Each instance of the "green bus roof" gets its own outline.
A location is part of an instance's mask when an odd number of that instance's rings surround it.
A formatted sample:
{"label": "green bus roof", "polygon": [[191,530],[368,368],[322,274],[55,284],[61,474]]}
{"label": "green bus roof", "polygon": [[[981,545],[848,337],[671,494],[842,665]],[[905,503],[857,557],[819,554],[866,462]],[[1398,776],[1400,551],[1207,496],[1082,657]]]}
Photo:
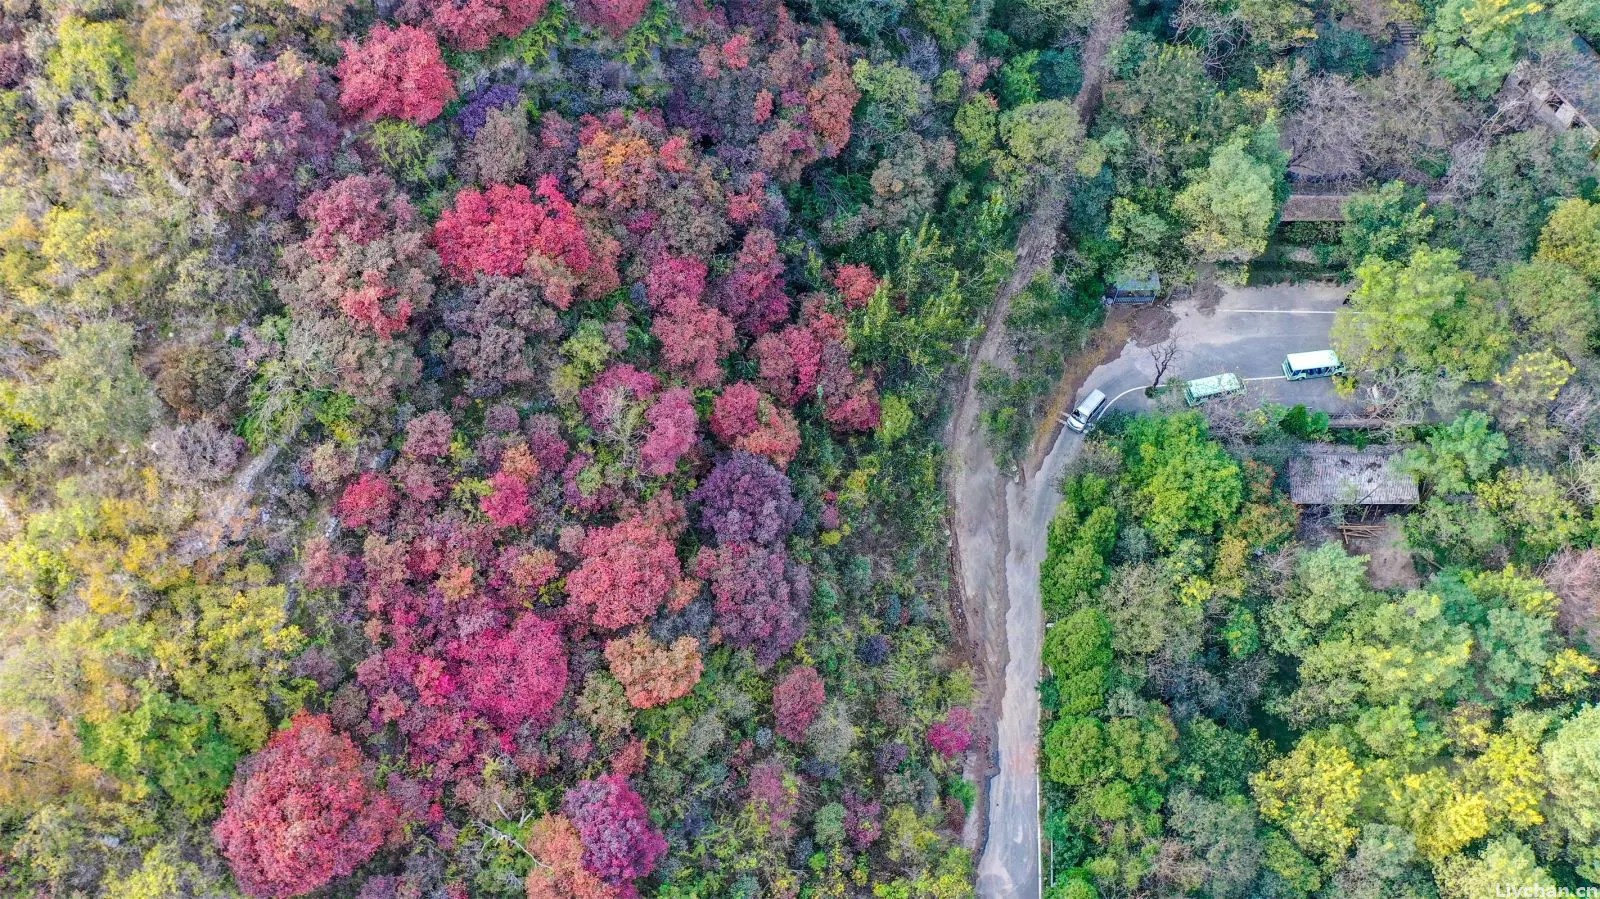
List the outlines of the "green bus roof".
{"label": "green bus roof", "polygon": [[1195,399],[1203,399],[1217,395],[1238,392],[1244,389],[1243,382],[1235,373],[1224,373],[1217,375],[1188,381],[1186,385],[1186,394]]}

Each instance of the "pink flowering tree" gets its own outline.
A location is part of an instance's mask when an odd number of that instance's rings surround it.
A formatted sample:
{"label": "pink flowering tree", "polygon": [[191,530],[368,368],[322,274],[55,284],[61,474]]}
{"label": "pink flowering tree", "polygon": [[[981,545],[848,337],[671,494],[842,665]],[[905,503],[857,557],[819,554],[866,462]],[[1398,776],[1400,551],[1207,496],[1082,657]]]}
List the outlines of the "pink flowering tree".
{"label": "pink flowering tree", "polygon": [[692,393],[684,388],[675,388],[662,393],[646,414],[649,430],[639,454],[644,473],[655,476],[666,476],[673,472],[678,462],[694,445],[698,438],[698,417],[694,406]]}

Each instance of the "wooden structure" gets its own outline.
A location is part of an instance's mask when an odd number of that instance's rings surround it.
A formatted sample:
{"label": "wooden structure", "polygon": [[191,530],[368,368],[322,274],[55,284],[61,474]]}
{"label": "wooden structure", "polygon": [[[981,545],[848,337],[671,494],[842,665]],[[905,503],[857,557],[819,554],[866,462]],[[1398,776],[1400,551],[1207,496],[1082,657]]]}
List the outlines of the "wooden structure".
{"label": "wooden structure", "polygon": [[1289,462],[1288,473],[1291,501],[1298,506],[1349,506],[1402,508],[1416,505],[1420,500],[1418,486],[1414,478],[1398,468],[1398,457],[1403,448],[1392,446],[1374,446],[1363,449],[1325,444],[1308,444]]}
{"label": "wooden structure", "polygon": [[1561,53],[1547,77],[1538,76],[1526,60],[1519,62],[1505,81],[1504,92],[1525,99],[1535,120],[1556,131],[1580,131],[1591,149],[1600,146],[1600,55],[1581,37],[1573,34],[1570,51]]}
{"label": "wooden structure", "polygon": [[[1279,217],[1280,223],[1303,222],[1344,222],[1344,204],[1351,197],[1352,192],[1322,193],[1313,190],[1304,190],[1291,193],[1286,199]],[[1447,195],[1440,192],[1428,192],[1425,198],[1430,205],[1436,205],[1447,199]]]}
{"label": "wooden structure", "polygon": [[1280,215],[1280,222],[1339,222],[1344,220],[1343,205],[1350,195],[1348,193],[1326,194],[1295,193],[1286,199]]}

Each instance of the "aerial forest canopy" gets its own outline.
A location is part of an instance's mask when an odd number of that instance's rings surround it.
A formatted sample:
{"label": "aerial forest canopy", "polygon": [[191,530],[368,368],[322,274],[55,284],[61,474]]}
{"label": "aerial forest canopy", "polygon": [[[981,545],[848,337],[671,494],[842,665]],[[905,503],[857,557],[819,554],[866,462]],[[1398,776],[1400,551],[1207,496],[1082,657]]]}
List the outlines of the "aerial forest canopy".
{"label": "aerial forest canopy", "polygon": [[[1048,614],[1068,616],[1047,643],[1046,831],[1060,857],[1053,895],[1433,895],[1433,880],[1487,885],[1496,871],[1600,872],[1600,764],[1586,628],[1536,576],[1558,551],[1571,581],[1590,577],[1596,475],[1587,456],[1593,363],[1600,214],[1584,136],[1514,126],[1495,93],[1519,64],[1555,78],[1578,36],[1600,32],[1594,3],[974,0],[0,0],[0,894],[23,897],[337,896],[357,899],[829,897],[960,899],[974,895],[980,790],[991,750],[951,557],[944,472],[949,404],[1000,290],[1024,274],[1002,320],[1011,366],[977,365],[983,435],[1007,471],[1018,469],[1070,360],[1100,323],[1106,285],[1158,275],[1168,289],[1243,278],[1272,245],[1291,173],[1360,185],[1341,232],[1312,231],[1319,263],[1359,283],[1336,339],[1400,419],[1469,385],[1490,385],[1495,429],[1482,414],[1431,430],[1414,464],[1430,495],[1406,525],[1440,569],[1425,587],[1393,596],[1368,588],[1353,561],[1329,549],[1286,550],[1294,518],[1273,491],[1271,465],[1233,457],[1192,417],[1127,422],[1074,480],[1052,536],[1072,554],[1043,573]],[[1159,656],[1211,691],[1181,707],[1133,670]],[[1268,656],[1300,686],[1266,700]],[[1015,249],[1045,234],[1056,250],[1042,267]],[[1352,786],[1376,770],[1402,804]]]}

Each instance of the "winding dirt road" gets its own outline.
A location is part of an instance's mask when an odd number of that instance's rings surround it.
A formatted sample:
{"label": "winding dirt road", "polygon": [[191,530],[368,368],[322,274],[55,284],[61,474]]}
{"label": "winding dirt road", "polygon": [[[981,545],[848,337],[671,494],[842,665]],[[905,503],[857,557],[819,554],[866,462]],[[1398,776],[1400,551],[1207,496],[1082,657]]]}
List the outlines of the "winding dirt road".
{"label": "winding dirt road", "polygon": [[[984,363],[1010,368],[1009,342],[1004,325],[1013,298],[1053,263],[1066,200],[1065,187],[1052,178],[1018,235],[1016,271],[999,290],[952,419],[947,470],[957,562],[972,641],[983,659],[980,681],[985,720],[995,720],[986,807],[972,824],[984,837],[977,879],[978,894],[986,899],[1034,899],[1042,895],[1037,755],[1040,710],[1037,687],[1042,639],[1042,614],[1038,582],[1048,524],[1060,499],[1056,486],[1061,473],[1081,449],[1081,438],[1064,428],[1036,471],[1025,466],[1015,481],[1004,481],[980,429],[977,376]],[[1104,0],[1083,52],[1085,80],[1074,105],[1086,129],[1100,103],[1109,46],[1126,28],[1129,0]]]}
{"label": "winding dirt road", "polygon": [[[1035,481],[1026,477],[1014,484],[1003,477],[982,433],[977,376],[984,363],[1010,368],[1009,342],[1004,325],[1012,299],[1052,263],[1067,197],[1063,186],[1057,182],[1044,190],[1018,236],[1016,269],[998,291],[983,338],[970,367],[951,426],[947,472],[957,558],[968,618],[968,630],[984,661],[980,676],[985,720],[996,720],[997,767],[991,767],[986,815],[974,825],[988,832],[978,876],[979,893],[985,897],[1038,896],[1039,887],[1038,826],[1038,783],[1034,766],[1038,725],[1037,679],[1039,647],[1038,558],[1042,558],[1043,532],[1040,528],[1037,556],[1016,541],[1028,532],[1028,519],[1012,513],[1032,506],[1027,497]],[[1033,601],[1011,594],[1013,584],[1026,591],[1031,583]]]}

